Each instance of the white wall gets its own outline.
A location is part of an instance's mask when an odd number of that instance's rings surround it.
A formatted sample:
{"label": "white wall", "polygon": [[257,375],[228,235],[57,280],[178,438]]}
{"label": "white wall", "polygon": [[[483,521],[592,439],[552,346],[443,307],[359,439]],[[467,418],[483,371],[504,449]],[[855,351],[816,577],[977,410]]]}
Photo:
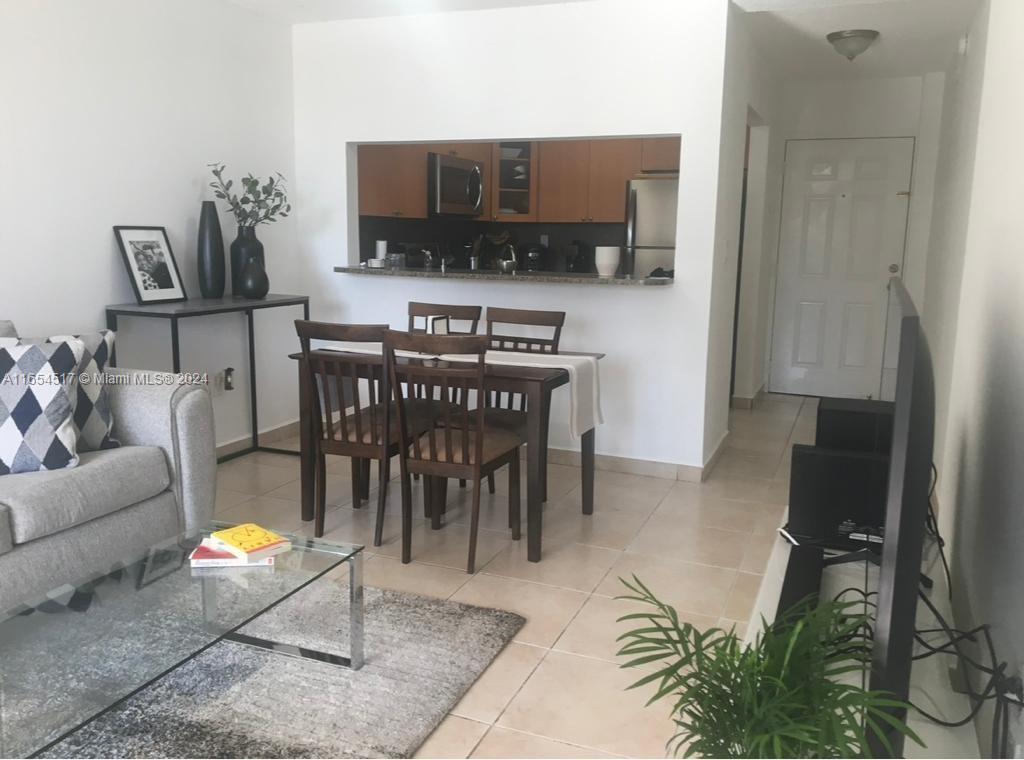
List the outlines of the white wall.
{"label": "white wall", "polygon": [[[956,342],[956,333],[973,183],[985,62],[988,21],[987,3],[970,31],[969,52],[957,60],[948,74],[942,121],[939,172],[937,180],[923,317],[925,330],[932,351],[936,386],[936,414],[935,459],[941,470],[936,492],[939,504],[954,506],[956,499],[955,490],[956,476],[946,477],[947,468],[955,465],[944,455]],[[950,510],[943,510],[942,520],[948,530],[952,527]]]}
{"label": "white wall", "polygon": [[[233,174],[281,172],[293,179],[291,36],[289,27],[259,17],[220,0],[34,0],[0,3],[0,251],[4,273],[0,285],[0,314],[14,320],[23,336],[103,328],[105,304],[135,301],[110,227],[120,224],[165,225],[189,295],[199,297],[194,258],[199,203],[208,197],[206,163],[224,160]],[[209,371],[235,366],[238,391],[214,399],[219,443],[242,437],[248,432],[247,357],[243,317],[235,315],[181,323],[182,361],[186,370]],[[258,315],[262,427],[272,427],[296,418],[294,369],[284,355],[298,347],[290,321],[302,313],[292,309]],[[161,369],[171,368],[168,324],[124,320],[117,343],[120,364]],[[258,231],[265,244],[272,289],[292,293],[300,286],[293,275],[294,226],[287,221]],[[231,217],[220,218],[227,242],[235,237]]]}
{"label": "white wall", "polygon": [[[603,351],[602,378],[606,424],[597,433],[599,453],[696,466],[703,465],[709,324],[713,266],[727,5],[716,0],[681,3],[666,0],[597,0],[590,2],[298,25],[294,34],[296,167],[299,184],[298,223],[306,286],[317,297],[321,318],[404,324],[407,300],[562,309],[569,313],[562,340],[566,348]],[[354,258],[354,190],[351,180],[351,142],[604,136],[681,133],[683,142],[675,284],[663,288],[532,285],[367,277],[332,274],[332,267]],[[552,414],[552,446],[573,449],[562,409]],[[509,30],[519,30],[524,43],[506,51]],[[438,45],[436,39],[465,40],[466,44]],[[488,50],[482,57],[471,53],[476,44]]]}
{"label": "white wall", "polygon": [[[925,326],[935,359],[940,424],[935,457],[939,471],[940,524],[951,544],[957,624],[990,623],[999,659],[1007,661],[1009,674],[1020,674],[1024,659],[1024,603],[1018,590],[1023,567],[1020,551],[1024,538],[1024,468],[1020,467],[1024,444],[1024,405],[1021,398],[1024,374],[1024,248],[1020,235],[1024,190],[1015,178],[1024,168],[1019,138],[1024,131],[1024,106],[1019,97],[1024,56],[1018,37],[1024,25],[1024,5],[1017,0],[986,1],[971,29],[969,53],[951,74],[941,156],[941,172],[934,232],[936,255],[928,272]],[[985,754],[992,710],[985,710],[976,725]],[[1024,728],[1015,714],[1011,746],[1024,740]]]}
{"label": "white wall", "polygon": [[[746,26],[745,14],[730,3],[721,140],[721,156],[718,193],[718,216],[709,349],[704,448],[705,459],[712,456],[728,432],[729,389],[732,364],[732,348],[736,298],[736,281],[746,132],[752,108],[760,121],[769,127],[776,123],[779,103],[778,83],[772,75],[771,69],[759,55]],[[753,341],[748,340],[758,305],[756,299],[741,299],[739,336],[744,347],[737,346],[737,363],[741,368],[750,365]],[[745,246],[744,267],[760,273],[763,249],[758,245]],[[763,232],[763,228],[751,232],[752,239]]]}

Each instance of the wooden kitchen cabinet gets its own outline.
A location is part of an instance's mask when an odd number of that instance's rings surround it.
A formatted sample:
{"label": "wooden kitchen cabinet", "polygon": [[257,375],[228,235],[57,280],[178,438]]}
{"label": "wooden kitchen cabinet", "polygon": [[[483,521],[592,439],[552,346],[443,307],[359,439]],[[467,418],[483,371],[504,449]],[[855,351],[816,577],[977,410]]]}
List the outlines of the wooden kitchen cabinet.
{"label": "wooden kitchen cabinet", "polygon": [[361,145],[358,149],[358,187],[360,215],[409,218],[427,218],[427,146],[423,144],[404,145]]}
{"label": "wooden kitchen cabinet", "polygon": [[601,222],[624,223],[626,218],[627,183],[640,171],[641,157],[641,143],[639,139],[609,139],[597,140],[550,141],[540,143],[539,222]]}
{"label": "wooden kitchen cabinet", "polygon": [[533,141],[508,141],[492,143],[491,174],[490,220],[502,222],[536,222],[538,218],[538,184],[539,166],[538,143]]}
{"label": "wooden kitchen cabinet", "polygon": [[672,137],[642,138],[641,170],[645,172],[678,172],[680,167],[681,138],[677,136]]}
{"label": "wooden kitchen cabinet", "polygon": [[589,216],[588,201],[591,140],[559,140],[541,142],[539,146],[540,174],[538,187],[539,201],[539,222],[587,222]]}
{"label": "wooden kitchen cabinet", "polygon": [[627,184],[640,172],[642,147],[640,139],[608,139],[590,141],[588,196],[588,220],[592,222],[607,222],[622,223],[626,222]]}
{"label": "wooden kitchen cabinet", "polygon": [[431,143],[426,146],[428,152],[436,152],[468,159],[486,164],[490,163],[493,143],[487,142],[446,142],[442,143]]}

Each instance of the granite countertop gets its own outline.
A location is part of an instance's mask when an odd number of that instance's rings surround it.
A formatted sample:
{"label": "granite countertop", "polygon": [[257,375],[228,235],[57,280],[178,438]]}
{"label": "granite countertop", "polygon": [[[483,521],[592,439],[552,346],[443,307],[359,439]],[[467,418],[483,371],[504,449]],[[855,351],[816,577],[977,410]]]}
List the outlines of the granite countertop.
{"label": "granite countertop", "polygon": [[404,268],[400,269],[382,268],[372,268],[361,266],[335,266],[334,271],[338,273],[393,277],[413,277],[439,279],[482,280],[524,283],[544,283],[633,286],[661,286],[673,284],[672,278],[636,278],[618,275],[613,277],[603,277],[596,274],[556,272],[530,272],[522,271],[509,274],[504,274],[494,270],[478,270],[448,269],[444,272],[438,269]]}

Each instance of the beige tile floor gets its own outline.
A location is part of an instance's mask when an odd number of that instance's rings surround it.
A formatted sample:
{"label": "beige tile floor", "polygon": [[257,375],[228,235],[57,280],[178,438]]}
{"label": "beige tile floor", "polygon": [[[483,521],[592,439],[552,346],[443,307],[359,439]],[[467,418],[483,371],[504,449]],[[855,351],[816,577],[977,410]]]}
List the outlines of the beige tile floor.
{"label": "beige tile floor", "polygon": [[[613,598],[623,590],[618,578],[635,574],[694,625],[746,627],[788,494],[790,444],[813,441],[816,399],[768,395],[751,411],[732,411],[727,446],[706,483],[695,484],[601,471],[596,476],[594,516],[580,514],[579,468],[550,465],[549,502],[545,505],[543,561],[527,563],[525,540],[513,542],[507,527],[507,477],[500,472],[495,496],[484,494],[476,575],[465,574],[468,528],[467,492],[450,485],[446,527],[436,532],[422,519],[414,521],[412,565],[400,564],[398,488],[389,488],[384,546],[372,547],[373,508],[351,509],[348,460],[334,459],[329,463],[327,539],[367,545],[366,584],[514,611],[528,619],[525,626],[420,749],[419,757],[662,757],[673,730],[665,707],[644,708],[645,695],[625,688],[636,676],[617,667],[615,638],[626,628],[615,619],[634,608]],[[311,532],[311,525],[299,520],[299,460],[262,452],[220,466],[217,517],[234,521],[254,520],[282,530]],[[413,494],[421,516],[418,485]],[[370,503],[376,503],[375,479]]]}

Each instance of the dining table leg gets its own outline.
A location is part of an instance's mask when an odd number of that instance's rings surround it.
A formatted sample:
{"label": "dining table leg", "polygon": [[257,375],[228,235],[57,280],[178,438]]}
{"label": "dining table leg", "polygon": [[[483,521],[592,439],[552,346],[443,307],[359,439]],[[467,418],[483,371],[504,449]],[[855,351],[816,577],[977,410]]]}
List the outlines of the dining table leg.
{"label": "dining table leg", "polygon": [[527,549],[528,561],[539,562],[541,558],[542,518],[542,448],[543,398],[544,392],[538,383],[527,383],[527,515]]}
{"label": "dining table leg", "polygon": [[588,515],[593,514],[594,500],[595,454],[595,431],[593,428],[583,433],[581,443],[582,513]]}
{"label": "dining table leg", "polygon": [[308,386],[308,375],[305,361],[300,359],[297,363],[299,375],[300,442],[300,491],[301,519],[306,522],[314,520],[314,493],[315,461],[312,442],[312,428],[310,415],[306,412],[310,409],[310,390]]}
{"label": "dining table leg", "polygon": [[543,394],[543,398],[541,428],[541,444],[542,454],[540,464],[541,471],[540,475],[541,489],[541,497],[543,502],[548,502],[548,443],[550,423],[551,397],[551,392],[548,388]]}

